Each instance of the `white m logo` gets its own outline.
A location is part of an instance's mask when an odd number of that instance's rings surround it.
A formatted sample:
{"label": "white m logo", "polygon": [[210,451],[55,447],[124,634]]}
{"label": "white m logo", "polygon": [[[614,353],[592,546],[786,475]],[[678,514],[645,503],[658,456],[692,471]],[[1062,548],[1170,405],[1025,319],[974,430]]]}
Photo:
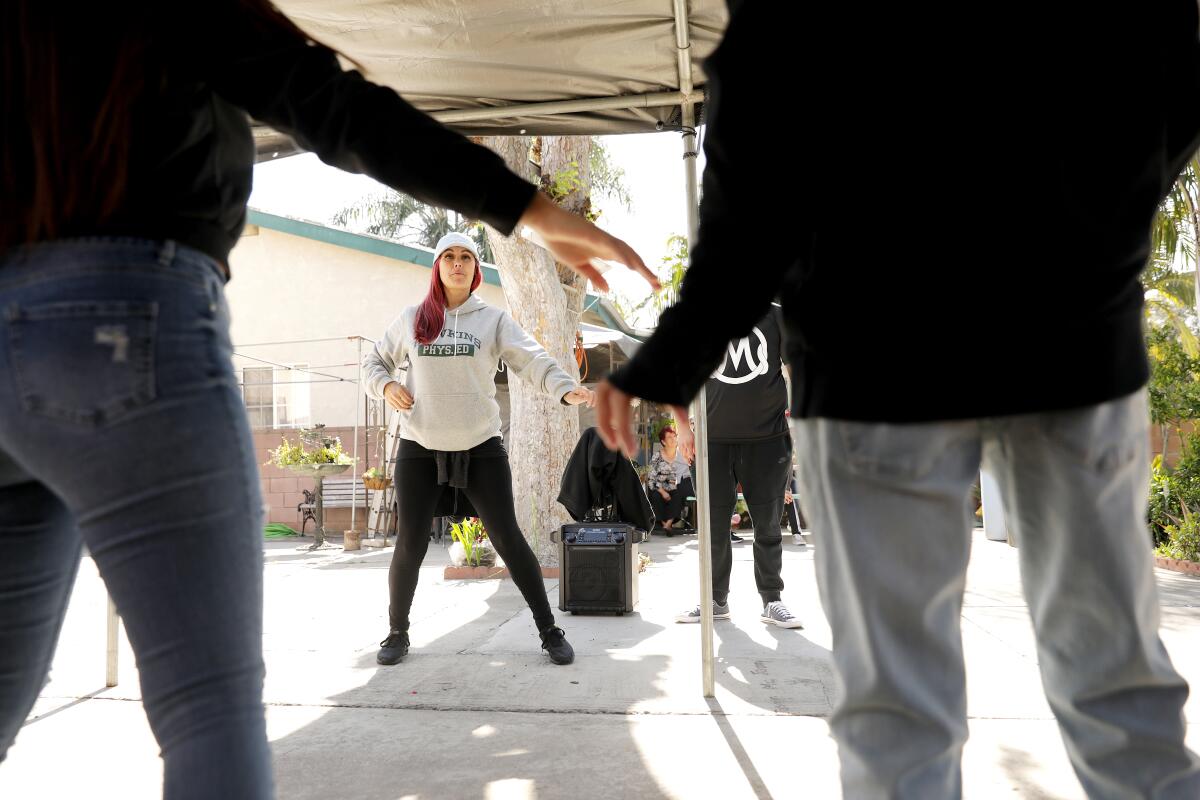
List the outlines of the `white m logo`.
{"label": "white m logo", "polygon": [[[757,338],[757,348],[754,348],[751,335],[729,343],[725,357],[713,377],[724,383],[734,385],[748,382],[761,375],[766,375],[768,371],[768,349],[765,337],[759,328],[755,327],[752,331],[752,336]],[[747,372],[738,376],[745,359]],[[732,373],[727,375],[727,370]]]}

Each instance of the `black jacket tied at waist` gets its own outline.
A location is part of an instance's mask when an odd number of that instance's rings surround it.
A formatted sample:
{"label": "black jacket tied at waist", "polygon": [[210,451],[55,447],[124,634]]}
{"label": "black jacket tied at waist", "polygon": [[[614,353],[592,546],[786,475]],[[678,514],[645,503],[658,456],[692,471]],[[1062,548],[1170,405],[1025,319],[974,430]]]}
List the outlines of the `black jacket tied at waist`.
{"label": "black jacket tied at waist", "polygon": [[576,521],[583,521],[590,511],[612,505],[615,519],[649,532],[654,526],[654,513],[632,462],[622,455],[606,448],[594,427],[583,432],[564,471],[558,500]]}

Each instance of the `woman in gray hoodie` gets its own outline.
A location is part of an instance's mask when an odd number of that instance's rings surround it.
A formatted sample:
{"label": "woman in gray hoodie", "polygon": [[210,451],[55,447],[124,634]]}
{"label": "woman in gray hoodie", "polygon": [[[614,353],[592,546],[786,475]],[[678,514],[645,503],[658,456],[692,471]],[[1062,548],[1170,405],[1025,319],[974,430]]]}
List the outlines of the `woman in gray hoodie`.
{"label": "woman in gray hoodie", "polygon": [[[396,664],[409,650],[409,614],[435,510],[446,488],[461,490],[482,519],[489,536],[532,611],[543,645],[554,664],[571,664],[574,652],[557,626],[543,586],[540,565],[517,524],[508,456],[502,442],[499,407],[495,400],[496,364],[502,359],[515,374],[567,405],[593,404],[593,394],[563,371],[551,356],[503,310],[489,306],[472,293],[483,282],[476,244],[469,237],[454,232],[439,239],[429,292],[422,304],[404,310],[364,360],[366,391],[402,413],[395,476],[396,495],[399,500],[398,535],[389,574],[390,602],[390,631],[377,656],[378,664]],[[395,380],[395,370],[406,365],[404,383]]]}

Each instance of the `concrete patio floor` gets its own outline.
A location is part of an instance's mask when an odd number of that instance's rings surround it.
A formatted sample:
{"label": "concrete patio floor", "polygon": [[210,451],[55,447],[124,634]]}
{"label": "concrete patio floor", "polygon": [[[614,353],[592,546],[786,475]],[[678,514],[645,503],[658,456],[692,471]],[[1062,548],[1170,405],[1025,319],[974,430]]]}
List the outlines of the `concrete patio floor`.
{"label": "concrete patio floor", "polygon": [[[830,632],[819,607],[813,573],[813,548],[801,551],[785,536],[784,599],[805,624],[804,630],[785,630],[761,624],[748,543],[736,546],[731,599],[733,619],[716,623],[717,691],[713,700],[701,697],[699,626],[674,624],[673,618],[698,599],[696,540],[691,536],[655,540],[642,548],[654,561],[641,577],[639,610],[625,617],[559,615],[578,656],[575,665],[556,668],[542,655],[529,612],[511,581],[443,581],[446,551],[434,543],[422,572],[413,612],[412,653],[400,666],[376,666],[377,643],[387,633],[387,569],[392,550],[300,552],[297,541],[267,543],[265,636],[268,720],[280,798],[388,800],[610,798],[839,798],[837,754],[824,721],[837,690],[829,662]],[[161,790],[161,764],[141,707],[132,655],[122,638],[120,684],[104,689],[104,590],[89,559],[84,559],[48,685],[0,771],[0,798],[157,798]],[[970,739],[963,759],[966,798],[1082,798],[1041,690],[1032,635],[1017,576],[1016,551],[976,533],[962,623],[969,678]],[[1200,686],[1200,579],[1159,570],[1163,609],[1162,634],[1177,666],[1194,686]],[[1200,750],[1200,700],[1189,702],[1189,742]],[[557,581],[546,580],[546,588],[557,605]]]}

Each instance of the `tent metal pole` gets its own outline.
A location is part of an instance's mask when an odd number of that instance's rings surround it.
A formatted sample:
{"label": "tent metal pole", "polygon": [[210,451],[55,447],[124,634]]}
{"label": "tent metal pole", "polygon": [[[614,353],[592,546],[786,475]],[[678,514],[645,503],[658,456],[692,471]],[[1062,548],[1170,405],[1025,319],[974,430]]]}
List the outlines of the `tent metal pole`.
{"label": "tent metal pole", "polygon": [[106,653],[106,687],[115,687],[118,683],[118,648],[119,616],[114,602],[110,595],[107,600],[106,614],[107,618]]}
{"label": "tent metal pole", "polygon": [[[695,458],[697,510],[697,535],[698,539],[701,625],[702,688],[704,698],[715,696],[714,654],[713,645],[711,530],[715,521],[709,518],[709,483],[706,397],[703,388],[693,403],[692,416],[695,421]],[[697,236],[699,199],[697,171],[697,144],[690,41],[686,0],[674,0],[675,27],[680,89],[685,98],[681,105],[684,151],[683,155],[688,226],[689,254]]]}

